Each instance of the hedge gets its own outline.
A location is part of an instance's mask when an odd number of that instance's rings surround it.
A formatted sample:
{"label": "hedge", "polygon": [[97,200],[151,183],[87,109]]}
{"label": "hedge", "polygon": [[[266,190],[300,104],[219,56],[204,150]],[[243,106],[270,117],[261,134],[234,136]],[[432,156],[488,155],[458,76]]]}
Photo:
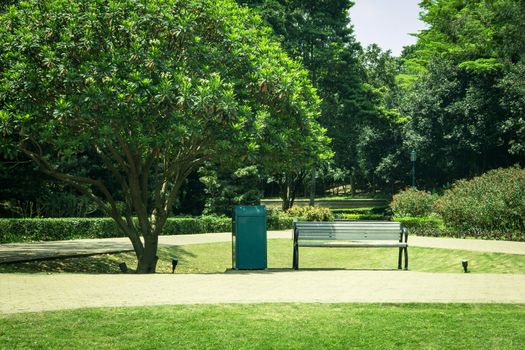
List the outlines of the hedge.
{"label": "hedge", "polygon": [[525,232],[519,231],[501,231],[473,229],[459,230],[447,227],[444,226],[443,222],[439,217],[397,217],[392,220],[400,222],[409,229],[409,235],[413,235],[433,237],[467,238],[516,241],[525,241]]}
{"label": "hedge", "polygon": [[[118,229],[112,218],[33,218],[31,219],[0,219],[0,243],[7,243],[41,241],[121,237],[125,236]],[[166,235],[226,232],[231,232],[231,219],[226,217],[208,216],[199,217],[169,217],[161,234]],[[268,230],[274,230],[291,229],[293,218],[270,217],[268,219]]]}

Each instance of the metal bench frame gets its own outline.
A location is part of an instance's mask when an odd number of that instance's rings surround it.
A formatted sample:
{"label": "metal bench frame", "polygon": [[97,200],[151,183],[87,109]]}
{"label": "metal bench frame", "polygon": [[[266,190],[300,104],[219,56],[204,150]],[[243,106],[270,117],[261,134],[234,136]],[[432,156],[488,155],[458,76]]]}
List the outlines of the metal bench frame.
{"label": "metal bench frame", "polygon": [[[398,222],[372,221],[362,222],[353,221],[311,222],[302,222],[294,221],[293,226],[293,269],[298,271],[299,263],[299,247],[323,247],[330,248],[353,247],[390,247],[399,248],[398,261],[398,269],[402,270],[402,257],[404,251],[404,269],[408,271],[408,230]],[[347,241],[345,242],[333,242],[335,241]]]}

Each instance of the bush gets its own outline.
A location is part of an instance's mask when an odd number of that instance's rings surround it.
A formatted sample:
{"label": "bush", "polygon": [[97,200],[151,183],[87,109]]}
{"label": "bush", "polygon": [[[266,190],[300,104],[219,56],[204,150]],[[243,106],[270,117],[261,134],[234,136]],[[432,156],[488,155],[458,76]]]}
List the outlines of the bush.
{"label": "bush", "polygon": [[394,215],[397,217],[423,217],[431,214],[437,196],[425,191],[421,191],[413,188],[407,188],[394,196],[390,206]]}
{"label": "bush", "polygon": [[267,217],[267,224],[268,230],[284,230],[291,229],[292,227],[294,218],[283,215],[279,216],[280,215],[272,215]]}
{"label": "bush", "polygon": [[[31,219],[0,219],[0,243],[7,243],[41,241],[120,237],[126,237],[120,231],[112,218],[33,218]],[[231,232],[232,222],[230,218],[214,216],[202,216],[200,217],[176,217],[168,218],[161,234],[166,235],[189,234],[223,232]],[[268,216],[267,225],[269,230],[278,230],[291,229],[293,217]]]}
{"label": "bush", "polygon": [[333,221],[334,217],[332,213],[329,208],[317,207],[308,206],[304,207],[295,206],[286,211],[286,216],[292,217],[303,220],[310,221]]}
{"label": "bush", "polygon": [[0,243],[39,241],[59,240],[89,238],[98,238],[117,237],[122,236],[113,220],[109,218],[51,218],[39,219],[32,218],[30,219],[0,219]]}
{"label": "bush", "polygon": [[380,206],[382,207],[370,207],[348,208],[343,208],[331,209],[331,210],[334,215],[341,214],[360,214],[364,215],[375,214],[384,214],[391,209],[388,207]]}
{"label": "bush", "polygon": [[405,227],[409,230],[409,234],[421,235],[428,236],[442,236],[445,234],[439,234],[439,232],[444,232],[445,229],[443,225],[443,221],[439,217],[433,216],[427,217],[396,217],[394,221],[398,221]]}
{"label": "bush", "polygon": [[350,213],[346,214],[340,214],[335,216],[339,219],[356,221],[367,220],[383,220],[385,219],[384,215],[380,214],[359,214]]}
{"label": "bush", "polygon": [[469,180],[461,180],[457,182],[439,198],[435,205],[435,209],[442,217],[447,227],[477,235],[481,232],[525,232],[525,169],[509,168],[489,171],[483,175]]}

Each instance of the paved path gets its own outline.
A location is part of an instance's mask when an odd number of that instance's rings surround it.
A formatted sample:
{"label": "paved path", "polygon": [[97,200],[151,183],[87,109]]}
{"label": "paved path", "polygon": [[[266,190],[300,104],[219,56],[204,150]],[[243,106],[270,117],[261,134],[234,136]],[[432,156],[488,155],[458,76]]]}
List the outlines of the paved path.
{"label": "paved path", "polygon": [[[61,257],[77,256],[119,252],[133,250],[129,238],[111,238],[109,239],[84,239],[78,240],[7,244],[0,245],[0,263],[54,258]],[[494,241],[467,239],[441,238],[411,236],[409,240],[409,246],[467,250],[516,254],[525,254],[525,242]],[[159,236],[160,245],[181,245],[218,242],[231,242],[231,233],[213,233],[209,234]],[[292,235],[290,230],[284,231],[268,231],[268,238],[283,238],[292,239]]]}
{"label": "paved path", "polygon": [[[477,303],[525,303],[525,274],[478,274],[428,273],[408,271],[338,270],[270,270],[253,272],[232,272],[220,274],[97,275],[81,274],[0,274],[0,314],[92,307],[130,306],[176,304],[247,303],[290,302],[344,303],[351,302],[374,302]],[[130,250],[131,246],[127,238],[86,240],[0,245],[0,262],[15,259],[29,259]],[[409,237],[410,246],[488,251],[517,254],[525,254],[525,243],[515,242],[450,239],[419,237]],[[160,237],[160,245],[180,245],[231,241],[231,233],[167,236]],[[268,234],[269,238],[291,238],[291,231],[273,231]]]}
{"label": "paved path", "polygon": [[405,271],[348,271],[342,270],[306,271],[294,271],[234,272],[222,274],[194,274],[116,275],[58,274],[54,275],[32,274],[0,274],[0,314],[92,307],[107,307],[176,304],[255,303],[297,302],[324,303],[349,303],[354,302],[379,303],[386,302],[404,303],[408,302],[433,303],[525,303],[525,274],[474,274],[428,273]]}

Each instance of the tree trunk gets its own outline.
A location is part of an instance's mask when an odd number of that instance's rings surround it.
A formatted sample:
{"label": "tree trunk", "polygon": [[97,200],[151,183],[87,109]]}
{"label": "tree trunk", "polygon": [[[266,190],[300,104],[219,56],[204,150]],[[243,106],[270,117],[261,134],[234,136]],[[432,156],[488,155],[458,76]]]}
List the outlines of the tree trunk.
{"label": "tree trunk", "polygon": [[158,256],[156,255],[158,246],[158,237],[153,234],[150,234],[144,237],[144,249],[141,255],[137,255],[138,264],[136,272],[142,274],[151,273],[155,273],[158,259]]}
{"label": "tree trunk", "polygon": [[352,171],[351,178],[351,196],[354,197],[355,197],[356,193],[356,188],[355,175],[354,171]]}
{"label": "tree trunk", "polygon": [[292,204],[290,200],[290,184],[286,183],[286,184],[281,186],[281,192],[282,206],[282,210],[285,211],[286,211],[291,208]]}
{"label": "tree trunk", "polygon": [[316,187],[316,169],[314,166],[311,171],[311,175],[312,179],[311,178],[310,197],[309,204],[310,206],[314,206],[315,205]]}

